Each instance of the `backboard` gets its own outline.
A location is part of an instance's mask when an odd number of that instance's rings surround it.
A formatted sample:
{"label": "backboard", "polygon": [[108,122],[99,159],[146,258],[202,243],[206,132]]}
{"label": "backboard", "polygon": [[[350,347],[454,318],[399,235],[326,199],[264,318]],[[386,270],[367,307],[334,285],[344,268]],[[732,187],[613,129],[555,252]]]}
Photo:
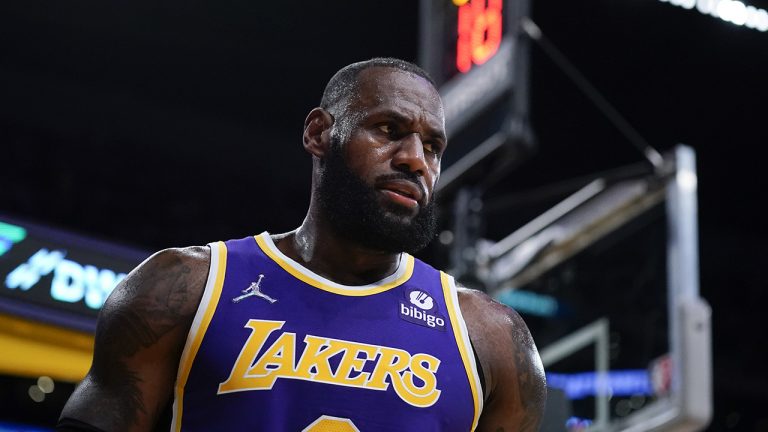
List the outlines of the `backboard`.
{"label": "backboard", "polygon": [[539,349],[547,376],[550,393],[547,418],[560,420],[544,424],[543,431],[683,431],[703,429],[712,417],[710,309],[699,296],[695,153],[689,147],[679,146],[665,156],[665,167],[652,175],[633,175],[619,179],[599,178],[497,243],[486,243],[481,249],[479,274],[494,298],[515,308],[526,319]]}

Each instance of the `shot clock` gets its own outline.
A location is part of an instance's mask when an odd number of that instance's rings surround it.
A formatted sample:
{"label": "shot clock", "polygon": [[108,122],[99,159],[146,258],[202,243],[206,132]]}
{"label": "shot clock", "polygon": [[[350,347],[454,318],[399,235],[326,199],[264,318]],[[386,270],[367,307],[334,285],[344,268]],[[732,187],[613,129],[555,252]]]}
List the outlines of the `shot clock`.
{"label": "shot clock", "polygon": [[532,147],[528,123],[528,65],[529,61],[528,41],[520,30],[521,18],[528,16],[530,0],[420,0],[420,65],[430,73],[438,85],[443,102],[450,149],[443,158],[442,190],[458,184],[476,180],[477,175],[469,175],[468,171],[489,172],[488,161],[522,160]]}

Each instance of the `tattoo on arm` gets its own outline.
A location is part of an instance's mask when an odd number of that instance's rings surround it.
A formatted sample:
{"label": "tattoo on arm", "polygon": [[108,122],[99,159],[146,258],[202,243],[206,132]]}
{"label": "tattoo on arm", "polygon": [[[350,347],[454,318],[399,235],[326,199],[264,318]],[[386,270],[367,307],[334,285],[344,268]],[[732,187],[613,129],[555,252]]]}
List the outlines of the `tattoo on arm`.
{"label": "tattoo on arm", "polygon": [[112,417],[112,424],[115,429],[137,424],[137,418],[140,413],[146,415],[147,413],[143,402],[141,393],[138,385],[141,380],[136,373],[128,368],[125,362],[119,361],[112,365],[112,369],[111,373],[113,376],[111,385],[114,391],[121,396],[116,399],[114,398],[104,399],[102,408],[111,413]]}
{"label": "tattoo on arm", "polygon": [[539,366],[532,361],[535,353],[535,345],[522,318],[515,312],[513,312],[513,320],[512,337],[518,344],[514,357],[518,378],[518,385],[523,413],[520,432],[537,431],[543,413],[546,396],[546,391]]}
{"label": "tattoo on arm", "polygon": [[[103,385],[113,397],[103,400],[105,409],[111,410],[115,429],[123,429],[130,425],[135,425],[140,415],[148,415],[141,388],[142,376],[130,366],[130,358],[140,351],[153,346],[165,335],[191,320],[197,305],[190,305],[190,285],[198,283],[190,267],[178,256],[172,255],[148,262],[131,277],[127,278],[114,297],[103,310],[97,327],[94,359],[91,375],[99,385]],[[172,376],[167,384],[172,387]]]}
{"label": "tattoo on arm", "polygon": [[163,336],[180,324],[187,315],[181,310],[188,297],[188,282],[186,277],[191,271],[187,265],[179,265],[177,270],[172,274],[166,274],[161,270],[151,268],[141,271],[149,273],[147,279],[139,282],[145,286],[140,293],[135,292],[139,289],[134,282],[125,287],[135,296],[128,304],[120,305],[119,309],[110,310],[101,317],[105,321],[97,330],[97,339],[107,354],[119,357],[130,357],[140,349],[153,345]]}
{"label": "tattoo on arm", "polygon": [[528,371],[529,365],[525,354],[517,352],[515,361],[519,371],[524,371],[519,374],[519,379],[520,393],[522,397],[521,401],[523,405],[524,415],[521,427],[521,431],[535,430],[539,420],[538,413],[534,408],[531,399],[536,397],[532,384],[532,380]]}

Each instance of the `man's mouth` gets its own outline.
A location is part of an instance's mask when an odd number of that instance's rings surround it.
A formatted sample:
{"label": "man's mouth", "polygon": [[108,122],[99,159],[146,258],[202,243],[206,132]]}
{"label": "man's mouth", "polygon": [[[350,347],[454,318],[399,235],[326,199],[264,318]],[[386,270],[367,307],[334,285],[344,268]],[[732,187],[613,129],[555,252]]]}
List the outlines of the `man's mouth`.
{"label": "man's mouth", "polygon": [[396,180],[394,181],[388,181],[381,184],[376,187],[388,198],[394,202],[409,208],[417,208],[424,195],[419,186],[408,180]]}

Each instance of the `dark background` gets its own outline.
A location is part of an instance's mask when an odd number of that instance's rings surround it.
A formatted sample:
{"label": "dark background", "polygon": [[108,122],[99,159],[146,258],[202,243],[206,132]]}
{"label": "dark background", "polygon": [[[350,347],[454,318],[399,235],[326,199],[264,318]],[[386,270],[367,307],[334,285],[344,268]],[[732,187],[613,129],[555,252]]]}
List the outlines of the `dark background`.
{"label": "dark background", "polygon": [[[300,147],[304,115],[318,103],[325,83],[344,64],[376,56],[394,56],[415,61],[418,55],[418,2],[397,0],[387,2],[135,1],[106,2],[89,0],[70,2],[4,1],[0,12],[0,212],[151,250],[245,236],[267,229],[273,232],[289,230],[300,224],[308,202],[310,159]],[[765,110],[768,34],[653,0],[587,0],[577,1],[533,0],[533,18],[545,33],[652,144],[662,151],[684,142],[697,150],[699,171],[701,291],[713,308],[715,416],[710,430],[768,431],[767,323],[761,310],[768,302],[768,287],[763,276],[764,244],[768,238],[760,208],[764,198]],[[498,186],[512,192],[638,162],[642,157],[540,50],[532,48],[532,122],[538,141],[538,152]],[[501,225],[489,226],[489,234],[509,232]],[[768,8],[768,1],[751,0],[752,6]]]}

